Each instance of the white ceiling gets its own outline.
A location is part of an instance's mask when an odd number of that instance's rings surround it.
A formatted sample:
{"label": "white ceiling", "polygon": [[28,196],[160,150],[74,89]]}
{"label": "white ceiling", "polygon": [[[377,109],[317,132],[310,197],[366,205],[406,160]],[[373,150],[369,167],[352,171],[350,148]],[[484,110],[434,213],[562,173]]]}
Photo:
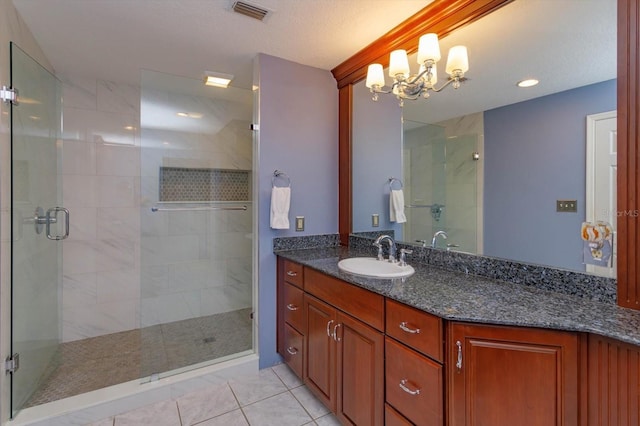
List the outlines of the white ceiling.
{"label": "white ceiling", "polygon": [[205,70],[235,74],[235,87],[250,88],[252,83],[252,61],[257,53],[264,53],[307,65],[330,70],[417,11],[429,4],[432,0],[265,0],[249,1],[272,11],[264,23],[230,11],[233,0],[12,0],[59,76],[89,77],[119,82],[139,84],[141,68],[192,78],[200,79]]}
{"label": "white ceiling", "polygon": [[[254,3],[271,10],[272,14],[263,23],[229,11],[234,0],[12,0],[59,75],[87,77],[139,85],[141,68],[199,80],[205,70],[235,74],[234,87],[250,88],[252,81],[252,59],[260,52],[327,70],[331,69],[417,11],[429,4],[432,0],[258,0]],[[518,0],[441,40],[443,59],[439,65],[439,80],[445,80],[444,63],[449,45],[462,44],[468,46],[470,63],[469,80],[456,92],[450,87],[426,100],[406,101],[403,113],[405,120],[431,123],[609,79],[616,78],[616,0]],[[514,85],[517,81],[529,77],[537,78],[542,82],[533,88],[519,89]]]}

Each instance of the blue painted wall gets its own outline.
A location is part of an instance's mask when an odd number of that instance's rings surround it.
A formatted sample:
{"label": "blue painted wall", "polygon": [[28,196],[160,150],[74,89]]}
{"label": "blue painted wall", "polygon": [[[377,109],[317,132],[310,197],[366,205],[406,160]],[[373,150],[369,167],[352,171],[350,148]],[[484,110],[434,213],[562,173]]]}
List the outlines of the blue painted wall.
{"label": "blue painted wall", "polygon": [[[484,254],[575,270],[585,270],[582,261],[582,243],[579,232],[585,216],[586,130],[586,115],[616,110],[616,80],[611,80],[487,111],[484,115],[485,143],[484,232]],[[578,213],[556,213],[556,199],[577,199]]]}
{"label": "blue painted wall", "polygon": [[[272,247],[274,237],[295,236],[338,233],[338,92],[336,82],[329,71],[302,65],[264,54],[259,54],[254,65],[254,79],[259,87],[259,163],[257,169],[258,228],[259,318],[259,341],[260,367],[265,368],[281,361],[276,351],[276,259]],[[292,226],[290,230],[274,230],[269,227],[270,211],[271,177],[275,169],[282,170],[290,176],[292,192],[289,220]],[[294,216],[305,216],[305,232],[294,232]]]}
{"label": "blue painted wall", "polygon": [[[352,142],[352,181],[354,190],[353,195],[353,231],[358,232],[393,229],[397,239],[402,240],[402,226],[389,220],[389,177],[403,179],[402,156],[402,111],[395,96],[381,94],[375,103],[368,88],[362,82],[355,85],[353,93]],[[380,226],[376,228],[371,226],[371,214],[379,214]]]}

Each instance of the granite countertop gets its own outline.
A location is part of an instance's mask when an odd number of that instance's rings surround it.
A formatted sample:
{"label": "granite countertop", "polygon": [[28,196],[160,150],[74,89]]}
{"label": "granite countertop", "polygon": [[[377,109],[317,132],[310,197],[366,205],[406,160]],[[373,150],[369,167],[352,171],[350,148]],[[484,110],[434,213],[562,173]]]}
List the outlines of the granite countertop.
{"label": "granite countertop", "polygon": [[277,255],[304,265],[329,275],[448,320],[464,321],[493,324],[523,326],[594,333],[640,346],[640,311],[624,308],[612,303],[600,302],[532,287],[457,272],[453,272],[422,264],[409,262],[416,272],[411,277],[394,279],[369,278],[341,272],[337,265],[339,260],[351,257],[371,257],[369,252],[346,247],[323,248],[275,251]]}

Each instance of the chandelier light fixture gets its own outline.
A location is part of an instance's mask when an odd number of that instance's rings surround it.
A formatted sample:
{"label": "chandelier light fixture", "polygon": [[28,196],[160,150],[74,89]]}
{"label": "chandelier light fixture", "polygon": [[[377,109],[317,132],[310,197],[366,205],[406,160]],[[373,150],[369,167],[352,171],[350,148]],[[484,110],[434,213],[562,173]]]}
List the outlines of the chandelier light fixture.
{"label": "chandelier light fixture", "polygon": [[365,85],[373,94],[373,100],[377,101],[379,93],[391,93],[396,96],[402,108],[405,99],[416,100],[421,96],[425,98],[429,97],[429,91],[438,92],[450,85],[455,89],[459,89],[461,82],[467,80],[464,76],[469,68],[467,50],[465,46],[460,45],[452,47],[449,51],[445,70],[449,76],[447,82],[439,88],[435,87],[437,80],[437,63],[441,58],[438,36],[434,32],[420,36],[417,57],[417,62],[420,66],[417,74],[411,75],[406,50],[397,50],[390,52],[389,75],[394,79],[390,89],[385,89],[385,80],[382,64],[369,64]]}

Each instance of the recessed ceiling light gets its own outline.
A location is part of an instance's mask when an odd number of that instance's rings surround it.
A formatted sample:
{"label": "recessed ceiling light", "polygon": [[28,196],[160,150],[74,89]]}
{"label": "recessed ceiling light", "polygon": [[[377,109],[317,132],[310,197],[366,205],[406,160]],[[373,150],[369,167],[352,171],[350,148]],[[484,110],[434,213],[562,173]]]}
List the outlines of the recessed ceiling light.
{"label": "recessed ceiling light", "polygon": [[534,86],[538,84],[540,82],[536,79],[524,79],[526,80],[519,81],[517,84],[518,87],[525,88]]}
{"label": "recessed ceiling light", "polygon": [[196,119],[199,119],[203,117],[203,115],[202,113],[192,112],[177,112],[176,115],[180,117],[184,117]]}
{"label": "recessed ceiling light", "polygon": [[135,127],[130,125],[124,127],[125,130],[129,130],[130,131],[135,129]]}
{"label": "recessed ceiling light", "polygon": [[234,77],[234,75],[215,72],[205,71],[204,81],[205,85],[219,87],[223,88],[227,88]]}

